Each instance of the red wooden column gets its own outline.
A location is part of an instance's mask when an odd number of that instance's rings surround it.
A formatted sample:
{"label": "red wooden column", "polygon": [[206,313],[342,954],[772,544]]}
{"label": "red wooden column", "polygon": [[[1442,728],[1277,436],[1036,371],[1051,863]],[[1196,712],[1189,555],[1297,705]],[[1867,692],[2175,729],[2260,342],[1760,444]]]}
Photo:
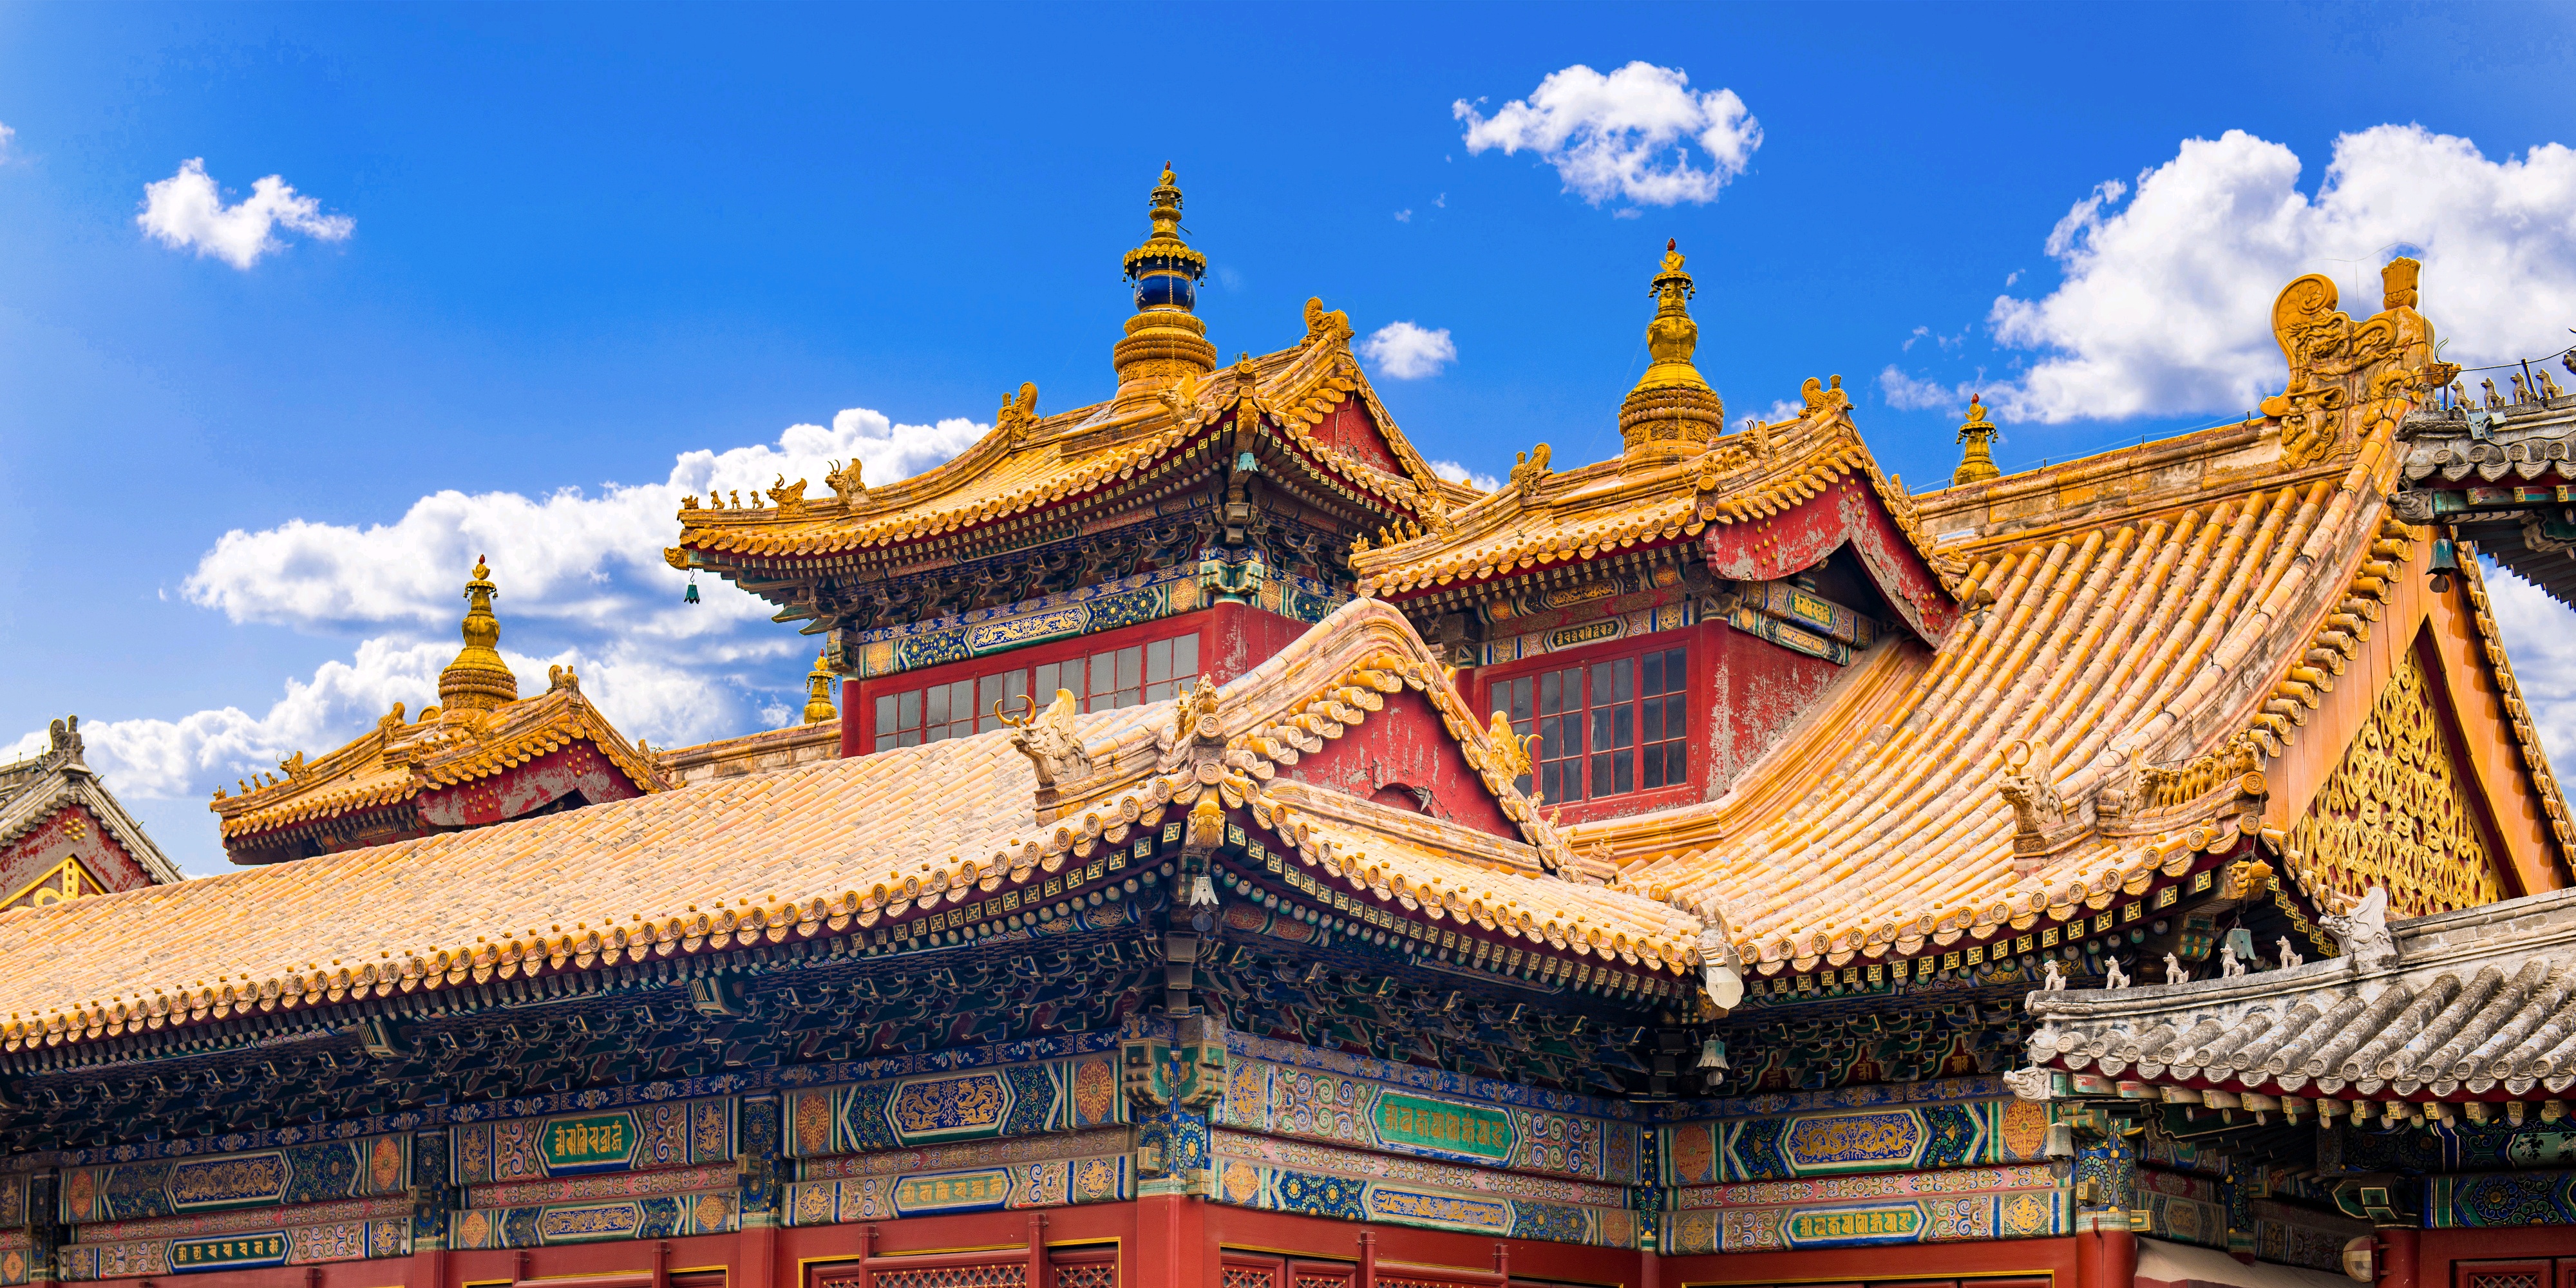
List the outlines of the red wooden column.
{"label": "red wooden column", "polygon": [[2377,1231],[2380,1250],[2380,1273],[2377,1283],[2379,1288],[2419,1288],[2419,1231],[2412,1227],[2383,1227]]}
{"label": "red wooden column", "polygon": [[2125,1213],[2104,1214],[2100,1223],[2078,1232],[2078,1288],[2135,1288],[2138,1248],[2135,1234],[2118,1221],[2125,1220]]}

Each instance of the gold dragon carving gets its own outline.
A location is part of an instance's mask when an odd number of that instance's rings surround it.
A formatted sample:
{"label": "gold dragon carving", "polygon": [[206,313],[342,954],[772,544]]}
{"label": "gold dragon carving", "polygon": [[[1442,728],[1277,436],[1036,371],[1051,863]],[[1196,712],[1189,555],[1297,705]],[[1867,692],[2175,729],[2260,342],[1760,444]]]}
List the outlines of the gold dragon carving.
{"label": "gold dragon carving", "polygon": [[2331,279],[2314,273],[2292,280],[2275,299],[2272,326],[2290,371],[2284,393],[2263,400],[2262,414],[2280,421],[2285,466],[2297,468],[2350,452],[2382,423],[2393,424],[2412,406],[2456,377],[2459,366],[2435,360],[2433,327],[2417,310],[2420,263],[2401,257],[2383,267],[2384,310],[2360,323],[2338,310],[2338,290]]}

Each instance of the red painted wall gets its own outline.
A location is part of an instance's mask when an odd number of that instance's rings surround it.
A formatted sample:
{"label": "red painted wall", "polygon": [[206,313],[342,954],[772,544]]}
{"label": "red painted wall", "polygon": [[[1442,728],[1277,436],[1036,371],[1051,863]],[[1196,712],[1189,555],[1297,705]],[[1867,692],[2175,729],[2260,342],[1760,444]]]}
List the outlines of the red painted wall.
{"label": "red painted wall", "polygon": [[1824,659],[1809,656],[1719,624],[1704,624],[1710,652],[1710,682],[1704,707],[1711,735],[1704,776],[1698,779],[1703,798],[1715,799],[1756,759],[1778,741],[1788,728],[1849,669]]}
{"label": "red painted wall", "polygon": [[1336,405],[1323,421],[1309,431],[1313,436],[1356,460],[1400,477],[1405,473],[1387,444],[1384,435],[1378,430],[1357,398],[1350,398]]}
{"label": "red painted wall", "polygon": [[588,742],[574,742],[501,773],[439,791],[423,793],[416,801],[421,821],[439,827],[471,827],[517,818],[578,791],[589,805],[625,799],[643,794],[624,773]]}
{"label": "red painted wall", "polygon": [[0,851],[0,907],[14,906],[33,883],[46,876],[66,858],[77,858],[90,875],[83,881],[95,880],[110,892],[134,889],[151,884],[151,879],[136,860],[100,826],[100,820],[84,806],[68,804]]}
{"label": "red painted wall", "polygon": [[1008,669],[1026,669],[1071,658],[1198,633],[1201,673],[1222,684],[1259,665],[1311,628],[1309,624],[1240,604],[1218,604],[1192,612],[1091,635],[1080,636],[900,674],[843,683],[841,756],[858,756],[873,744],[876,696],[975,678]]}
{"label": "red painted wall", "polygon": [[1429,700],[1408,688],[1385,698],[1385,706],[1337,739],[1328,740],[1321,752],[1301,755],[1296,764],[1280,768],[1281,776],[1366,799],[1378,799],[1408,810],[1420,810],[1417,800],[1391,792],[1380,798],[1380,789],[1400,784],[1431,790],[1429,814],[1500,837],[1521,841],[1522,834],[1501,811],[1489,787],[1472,768]]}

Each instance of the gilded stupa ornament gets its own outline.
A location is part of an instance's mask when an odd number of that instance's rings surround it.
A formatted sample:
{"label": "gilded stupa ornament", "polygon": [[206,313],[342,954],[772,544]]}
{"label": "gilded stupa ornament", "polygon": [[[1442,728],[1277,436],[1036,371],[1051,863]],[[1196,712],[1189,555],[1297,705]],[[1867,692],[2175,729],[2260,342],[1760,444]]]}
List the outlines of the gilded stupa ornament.
{"label": "gilded stupa ornament", "polygon": [[831,695],[831,684],[834,677],[826,662],[828,652],[818,653],[817,660],[807,676],[808,700],[803,709],[803,723],[812,724],[835,720],[839,715]]}
{"label": "gilded stupa ornament", "polygon": [[2000,432],[1988,419],[1988,410],[1977,395],[1973,395],[1966,421],[1958,428],[1957,441],[1964,446],[1963,460],[1952,476],[1954,485],[1964,485],[1992,480],[2000,476],[1992,457],[1992,444]]}
{"label": "gilded stupa ornament", "polygon": [[1672,461],[1700,454],[1724,428],[1723,402],[1693,365],[1699,331],[1686,306],[1695,289],[1675,239],[1669,239],[1660,272],[1651,280],[1658,303],[1646,337],[1652,363],[1621,405],[1619,420],[1626,459],[1632,462]]}
{"label": "gilded stupa ornament", "polygon": [[1195,290],[1205,273],[1207,258],[1182,240],[1179,230],[1183,196],[1168,162],[1151,197],[1149,238],[1124,256],[1124,275],[1132,284],[1137,313],[1125,323],[1125,335],[1112,349],[1122,394],[1146,390],[1130,387],[1211,373],[1218,359],[1215,347],[1205,339],[1205,324],[1194,316]]}
{"label": "gilded stupa ornament", "polygon": [[452,663],[441,672],[439,683],[440,705],[445,712],[486,711],[518,699],[516,678],[497,650],[500,629],[491,605],[497,592],[485,560],[480,556],[463,593],[469,607],[460,627],[465,645]]}

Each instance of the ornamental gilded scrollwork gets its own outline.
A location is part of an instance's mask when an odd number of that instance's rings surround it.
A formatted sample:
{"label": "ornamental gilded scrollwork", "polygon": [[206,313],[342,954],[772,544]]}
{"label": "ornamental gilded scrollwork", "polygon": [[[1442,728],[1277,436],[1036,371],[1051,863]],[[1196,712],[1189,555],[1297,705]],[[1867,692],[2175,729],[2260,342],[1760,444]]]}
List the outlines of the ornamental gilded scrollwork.
{"label": "ornamental gilded scrollwork", "polygon": [[2311,896],[2357,898],[2373,887],[2384,887],[2392,916],[2413,917],[2479,906],[2504,898],[2495,862],[2464,778],[2455,763],[2424,672],[2411,650],[2404,653],[2368,719],[2285,842]]}
{"label": "ornamental gilded scrollwork", "polygon": [[2349,452],[2383,424],[2393,426],[2407,410],[2456,377],[2459,367],[2435,360],[2432,326],[2417,310],[2420,263],[2401,257],[2383,267],[2383,311],[2360,323],[2339,311],[2336,284],[2324,275],[2310,274],[2291,281],[2275,300],[2272,325],[2290,373],[2283,393],[2263,400],[2262,413],[2280,422],[2285,465],[2294,469]]}

